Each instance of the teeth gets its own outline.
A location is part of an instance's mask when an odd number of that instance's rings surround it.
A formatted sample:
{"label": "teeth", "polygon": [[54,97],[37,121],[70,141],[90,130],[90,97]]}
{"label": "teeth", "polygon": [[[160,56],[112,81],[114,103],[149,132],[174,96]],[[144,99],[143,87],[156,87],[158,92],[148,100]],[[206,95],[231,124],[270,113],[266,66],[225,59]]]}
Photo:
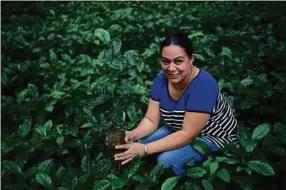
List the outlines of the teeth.
{"label": "teeth", "polygon": [[177,75],[170,75],[170,78],[177,78],[179,76]]}

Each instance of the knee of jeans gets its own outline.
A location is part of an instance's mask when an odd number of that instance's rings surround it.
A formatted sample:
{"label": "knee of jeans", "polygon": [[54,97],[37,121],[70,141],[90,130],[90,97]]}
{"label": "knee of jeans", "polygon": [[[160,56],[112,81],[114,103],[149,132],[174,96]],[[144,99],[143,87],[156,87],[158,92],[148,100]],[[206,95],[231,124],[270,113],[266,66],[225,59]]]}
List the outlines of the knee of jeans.
{"label": "knee of jeans", "polygon": [[164,152],[160,154],[159,154],[157,158],[157,160],[159,164],[163,164],[164,168],[167,168],[172,166],[174,161],[172,158],[172,155],[167,153],[168,152]]}
{"label": "knee of jeans", "polygon": [[179,176],[183,176],[185,173],[184,166],[182,166],[182,167],[176,164],[176,160],[174,160],[172,154],[167,153],[165,152],[166,153],[162,153],[158,156],[157,161],[158,159],[158,163],[163,164],[164,169],[165,168],[167,168],[171,167],[175,175]]}

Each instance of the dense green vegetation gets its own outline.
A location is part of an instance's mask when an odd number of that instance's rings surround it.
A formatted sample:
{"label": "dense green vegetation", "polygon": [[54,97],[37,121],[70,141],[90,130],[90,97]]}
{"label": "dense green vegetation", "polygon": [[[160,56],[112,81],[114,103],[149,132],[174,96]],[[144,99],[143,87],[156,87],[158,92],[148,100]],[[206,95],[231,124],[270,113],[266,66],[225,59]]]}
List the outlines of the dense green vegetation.
{"label": "dense green vegetation", "polygon": [[[169,189],[274,189],[286,189],[286,111],[285,107],[286,97],[286,28],[285,3],[281,2],[118,2],[2,2],[1,35],[1,133],[1,168],[1,189],[55,189],[59,190],[74,189]],[[120,173],[116,172],[112,164],[112,158],[106,154],[105,137],[107,132],[116,126],[129,130],[136,126],[146,111],[152,80],[160,70],[159,43],[165,34],[180,30],[188,33],[194,44],[196,52],[195,65],[212,73],[219,82],[220,87],[230,101],[239,122],[240,147],[227,147],[220,155],[210,155],[204,144],[193,142],[197,150],[203,154],[208,154],[208,159],[200,166],[192,167],[192,163],[187,164],[187,176],[177,177],[148,158],[134,160]]]}

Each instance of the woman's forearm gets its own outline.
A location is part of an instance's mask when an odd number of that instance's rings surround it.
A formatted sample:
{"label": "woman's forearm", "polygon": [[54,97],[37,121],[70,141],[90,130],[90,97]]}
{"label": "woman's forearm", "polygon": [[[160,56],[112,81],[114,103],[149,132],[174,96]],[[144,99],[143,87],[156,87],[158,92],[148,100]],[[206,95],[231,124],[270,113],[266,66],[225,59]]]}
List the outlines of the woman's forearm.
{"label": "woman's forearm", "polygon": [[179,148],[188,144],[199,134],[193,133],[192,134],[194,135],[190,135],[190,133],[186,131],[182,130],[179,131],[175,132],[163,138],[153,142],[147,144],[148,148],[148,154],[152,154],[165,151],[174,149]]}
{"label": "woman's forearm", "polygon": [[135,138],[134,140],[137,140],[141,138],[149,135],[155,131],[158,127],[158,124],[156,124],[146,117],[144,117],[136,128],[132,130],[133,134]]}

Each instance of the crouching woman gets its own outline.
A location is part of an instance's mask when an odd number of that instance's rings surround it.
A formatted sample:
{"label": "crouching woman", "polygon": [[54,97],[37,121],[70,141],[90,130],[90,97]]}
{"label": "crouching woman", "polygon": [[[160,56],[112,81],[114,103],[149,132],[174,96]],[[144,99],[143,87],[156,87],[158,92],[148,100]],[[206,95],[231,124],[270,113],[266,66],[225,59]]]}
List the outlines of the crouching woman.
{"label": "crouching woman", "polygon": [[[204,156],[195,151],[190,144],[194,139],[199,139],[209,146],[212,151],[216,151],[228,144],[238,141],[236,131],[237,123],[232,110],[226,99],[220,91],[217,82],[211,74],[206,71],[199,68],[193,64],[195,59],[191,41],[188,38],[186,34],[177,33],[169,36],[162,42],[160,50],[161,56],[161,63],[162,72],[157,75],[154,80],[151,88],[149,104],[145,116],[138,125],[138,126],[131,131],[126,131],[125,141],[128,143],[115,147],[118,149],[126,149],[123,153],[115,154],[115,160],[120,160],[124,164],[128,163],[138,154],[142,157],[156,153],[158,162],[163,164],[166,167],[171,167],[176,175],[185,175],[184,164],[191,160],[195,160],[196,164],[204,162]],[[161,119],[165,122],[164,126],[158,127]]]}

